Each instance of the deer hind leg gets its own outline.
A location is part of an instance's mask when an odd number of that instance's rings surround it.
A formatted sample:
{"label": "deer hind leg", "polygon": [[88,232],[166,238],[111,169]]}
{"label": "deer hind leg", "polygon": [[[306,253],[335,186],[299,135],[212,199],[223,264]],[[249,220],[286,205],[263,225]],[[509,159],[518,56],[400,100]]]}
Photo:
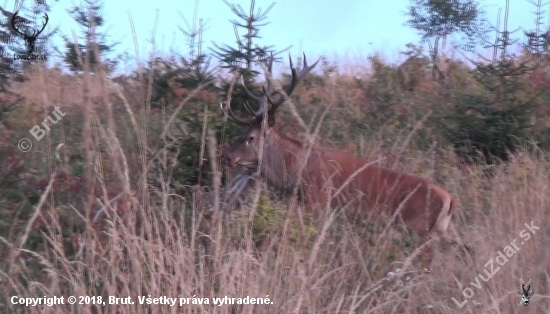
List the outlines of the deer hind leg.
{"label": "deer hind leg", "polygon": [[[452,206],[452,199],[449,197],[444,200],[444,201],[438,216],[434,224],[430,229],[426,230],[425,228],[427,234],[423,237],[423,244],[427,241],[435,237],[439,238],[440,242],[446,242],[447,238],[447,230],[449,226],[451,218]],[[423,250],[423,261],[424,259],[423,267],[426,272],[431,272],[431,264],[433,260],[433,249],[429,243]]]}
{"label": "deer hind leg", "polygon": [[447,234],[448,238],[447,239],[448,245],[458,246],[462,258],[468,265],[468,266],[472,267],[476,265],[474,250],[470,247],[462,242],[457,232],[454,224],[450,223],[447,230]]}
{"label": "deer hind leg", "polygon": [[425,272],[431,272],[431,265],[433,261],[433,255],[434,257],[433,251],[432,244],[428,243],[428,244],[425,243],[431,239],[430,235],[425,235],[427,236],[424,236],[421,242],[422,245],[426,244],[424,248],[423,247],[421,255],[422,265],[422,270],[423,268]]}
{"label": "deer hind leg", "polygon": [[435,224],[430,233],[437,235],[441,241],[441,246],[444,251],[446,251],[452,246],[458,246],[459,248],[461,257],[470,264],[469,266],[475,265],[472,256],[472,250],[468,246],[464,245],[459,236],[454,225],[451,221],[452,212],[452,208],[453,204],[451,199],[445,201],[444,205]]}
{"label": "deer hind leg", "polygon": [[422,267],[426,272],[430,272],[431,265],[433,260],[433,245],[432,240],[434,233],[433,231],[434,227],[430,228],[430,226],[426,224],[426,220],[420,215],[416,215],[413,219],[409,219],[412,217],[403,217],[405,222],[408,227],[415,231],[420,240],[420,245],[418,249],[416,249],[420,251],[419,257],[421,262]]}

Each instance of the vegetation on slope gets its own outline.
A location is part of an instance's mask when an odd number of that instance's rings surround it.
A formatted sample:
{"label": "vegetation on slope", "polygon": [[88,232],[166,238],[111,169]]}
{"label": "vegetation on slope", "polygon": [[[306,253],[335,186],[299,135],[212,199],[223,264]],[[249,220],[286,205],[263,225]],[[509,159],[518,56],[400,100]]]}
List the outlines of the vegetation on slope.
{"label": "vegetation on slope", "polygon": [[[277,128],[299,139],[306,131],[300,122],[314,126],[324,109],[330,106],[316,141],[321,145],[343,149],[372,160],[384,157],[383,166],[434,180],[459,199],[459,209],[452,219],[463,241],[473,249],[474,269],[454,248],[436,255],[432,274],[425,274],[417,268],[418,238],[385,217],[375,217],[362,221],[352,221],[335,209],[307,213],[259,182],[250,185],[236,210],[227,206],[224,193],[229,183],[219,161],[220,150],[240,129],[226,122],[218,104],[227,100],[233,77],[213,85],[215,78],[204,66],[208,59],[199,54],[193,58],[155,59],[129,76],[110,77],[111,62],[103,68],[100,54],[93,59],[95,75],[90,75],[88,58],[84,58],[82,70],[68,74],[55,67],[37,66],[37,73],[24,82],[11,84],[10,91],[26,98],[16,109],[0,118],[0,307],[8,312],[49,313],[57,312],[106,313],[182,313],[338,313],[343,312],[394,313],[515,312],[518,305],[518,278],[533,279],[532,312],[543,313],[549,305],[550,282],[548,264],[550,237],[550,156],[547,150],[549,66],[546,50],[536,54],[526,50],[512,59],[502,58],[469,66],[452,57],[437,65],[443,76],[432,76],[433,55],[425,56],[420,48],[410,44],[405,51],[405,61],[396,65],[372,55],[370,69],[359,78],[324,60],[320,72],[306,77],[279,113]],[[24,308],[10,304],[13,295],[28,299],[49,296],[102,296],[132,297],[134,304],[125,305],[82,304]],[[489,281],[474,289],[471,283],[510,241],[519,240],[526,223],[540,227]],[[26,154],[17,149],[18,139],[29,136],[28,128],[41,123],[58,106],[66,115]],[[208,298],[210,304],[186,304],[176,310],[165,305],[140,305],[138,296]],[[268,297],[272,305],[212,305],[213,297]],[[460,309],[452,299],[464,300],[463,288],[473,288],[474,296]],[[287,84],[289,76],[279,78]]]}

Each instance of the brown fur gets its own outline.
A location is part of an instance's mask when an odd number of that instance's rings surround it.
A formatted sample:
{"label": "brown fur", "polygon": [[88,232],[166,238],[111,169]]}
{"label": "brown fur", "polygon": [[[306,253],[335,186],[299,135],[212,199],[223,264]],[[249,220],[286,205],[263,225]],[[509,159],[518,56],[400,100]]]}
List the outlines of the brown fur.
{"label": "brown fur", "polygon": [[[372,164],[359,171],[368,161],[343,151],[319,147],[314,147],[305,165],[299,185],[307,210],[321,210],[331,197],[331,208],[345,207],[349,216],[359,219],[368,219],[367,214],[373,210],[392,215],[401,206],[400,216],[407,226],[414,230],[424,242],[434,235],[446,237],[451,215],[456,211],[456,203],[452,196],[435,184],[425,179],[397,172]],[[266,133],[264,152],[261,173],[269,185],[282,192],[290,193],[298,182],[297,175],[301,161],[305,158],[306,150],[301,142],[269,128]],[[259,131],[253,128],[247,132],[228,149],[224,158],[232,166],[247,163],[257,162],[257,147],[253,144],[245,145],[243,139],[249,139]],[[431,250],[428,246],[424,251],[426,258],[424,266],[428,267],[431,262]],[[353,176],[351,180],[335,198],[334,194]]]}

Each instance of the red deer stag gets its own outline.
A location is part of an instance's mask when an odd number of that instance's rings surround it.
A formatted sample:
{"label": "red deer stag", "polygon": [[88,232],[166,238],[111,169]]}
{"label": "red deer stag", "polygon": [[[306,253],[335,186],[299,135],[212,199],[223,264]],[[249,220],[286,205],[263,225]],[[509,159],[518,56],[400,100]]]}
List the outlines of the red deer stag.
{"label": "red deer stag", "polygon": [[[258,166],[261,126],[265,111],[267,110],[267,127],[265,133],[264,152],[260,172],[269,185],[284,193],[292,193],[296,183],[307,210],[312,210],[326,204],[330,197],[332,207],[347,205],[348,213],[357,217],[365,217],[366,208],[380,208],[393,215],[399,208],[402,221],[419,235],[423,243],[434,235],[452,240],[451,242],[460,243],[453,228],[448,229],[451,220],[451,216],[456,209],[455,201],[452,196],[440,187],[424,179],[386,169],[343,151],[313,146],[304,167],[301,180],[297,179],[300,162],[306,157],[303,143],[276,131],[273,127],[275,123],[275,112],[293,91],[300,80],[315,67],[318,61],[309,67],[304,54],[304,66],[299,72],[294,68],[290,59],[292,78],[290,85],[285,89],[285,93],[274,91],[271,76],[273,57],[268,61],[267,86],[262,97],[254,95],[244,86],[247,96],[258,104],[259,108],[256,112],[248,105],[244,105],[253,116],[247,119],[236,116],[229,105],[227,109],[222,108],[230,120],[249,128],[233,142],[223,157],[224,164],[230,167],[241,166],[254,170]],[[429,270],[433,255],[429,245],[423,249],[424,267]],[[327,181],[336,190],[342,189],[336,197],[332,197],[327,189]]]}

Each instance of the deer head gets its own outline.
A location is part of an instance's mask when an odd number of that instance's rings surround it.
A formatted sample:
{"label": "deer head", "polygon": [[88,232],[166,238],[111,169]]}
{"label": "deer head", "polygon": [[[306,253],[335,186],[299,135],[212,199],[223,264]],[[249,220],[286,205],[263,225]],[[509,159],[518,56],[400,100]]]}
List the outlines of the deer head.
{"label": "deer head", "polygon": [[518,293],[521,297],[521,300],[519,304],[517,305],[519,306],[523,305],[524,306],[528,306],[530,297],[534,294],[534,289],[532,290],[530,290],[530,286],[531,280],[529,282],[527,289],[525,289],[525,287],[524,283],[522,279],[520,279],[520,288],[518,288]]}
{"label": "deer head", "polygon": [[[267,114],[267,127],[270,128],[274,126],[275,122],[275,112],[285,101],[292,93],[300,80],[312,70],[316,66],[320,59],[309,67],[304,53],[303,67],[299,72],[294,68],[291,57],[289,57],[292,74],[292,79],[289,85],[282,91],[273,91],[272,72],[273,56],[272,54],[268,62],[266,75],[267,87],[262,86],[264,92],[262,96],[256,96],[247,89],[241,77],[241,82],[247,97],[257,104],[258,110],[253,110],[249,104],[245,102],[245,107],[252,117],[246,119],[236,116],[232,111],[230,103],[226,111],[222,105],[222,110],[228,114],[228,118],[235,123],[247,127],[246,131],[234,141],[224,155],[223,162],[232,167],[238,165],[250,168],[256,166],[258,162],[261,127],[265,114]],[[269,103],[272,106],[268,109]]]}
{"label": "deer head", "polygon": [[34,29],[31,35],[27,34],[28,29],[25,29],[25,32],[21,32],[18,27],[18,23],[17,19],[22,17],[18,17],[18,11],[16,11],[13,15],[11,20],[11,24],[13,28],[14,31],[23,36],[23,37],[25,41],[26,51],[29,55],[30,54],[34,51],[35,43],[36,40],[38,36],[45,28],[49,20],[48,14],[44,13],[45,22],[43,22],[43,26],[42,27],[39,31],[35,30]]}

